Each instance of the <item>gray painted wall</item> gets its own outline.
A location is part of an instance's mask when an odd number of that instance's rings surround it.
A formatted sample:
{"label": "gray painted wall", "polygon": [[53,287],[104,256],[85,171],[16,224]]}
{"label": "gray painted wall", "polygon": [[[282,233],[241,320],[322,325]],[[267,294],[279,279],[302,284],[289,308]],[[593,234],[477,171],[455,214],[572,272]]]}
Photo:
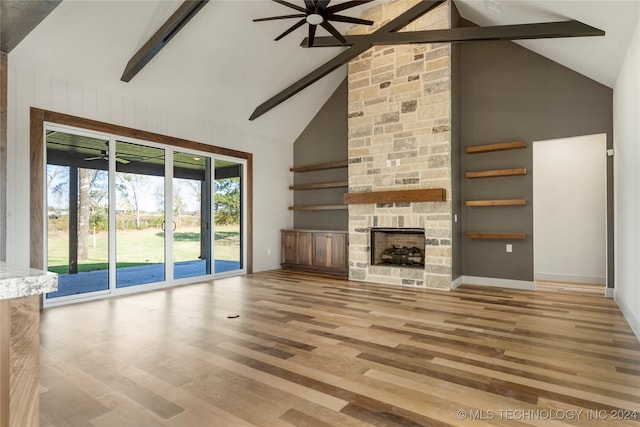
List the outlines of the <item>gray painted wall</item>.
{"label": "gray painted wall", "polygon": [[[345,79],[331,96],[294,143],[294,166],[301,166],[336,161],[346,160],[348,149],[348,96],[347,79]],[[348,210],[337,210],[333,211],[294,211],[294,228],[329,229],[346,230],[348,226]],[[299,191],[294,191],[294,205],[329,204],[342,204],[346,188]],[[299,184],[319,182],[347,181],[347,168],[294,174],[294,183]]]}
{"label": "gray painted wall", "polygon": [[[456,279],[462,275],[462,221],[461,217],[462,211],[462,198],[461,187],[462,183],[461,160],[462,153],[461,140],[461,69],[460,65],[461,57],[461,44],[452,44],[451,49],[451,166],[452,179],[451,184],[452,215],[453,213],[452,234],[452,280]],[[461,17],[454,2],[452,2],[451,15],[451,27],[459,27],[461,23]]]}
{"label": "gray painted wall", "polygon": [[[531,281],[533,277],[533,218],[532,141],[602,133],[607,133],[607,147],[612,148],[613,127],[612,90],[579,74],[511,42],[479,42],[461,45],[461,132],[463,146],[518,140],[525,140],[529,146],[524,150],[469,155],[462,153],[462,175],[466,171],[520,167],[527,167],[528,174],[523,177],[489,178],[471,180],[462,178],[462,195],[464,200],[514,198],[525,198],[529,203],[523,207],[463,207],[463,231],[498,232],[527,232],[528,238],[523,241],[513,241],[513,253],[505,253],[505,241],[473,240],[462,238],[462,269],[464,275]],[[612,158],[607,163],[608,270],[608,286],[613,286],[613,192]]]}
{"label": "gray painted wall", "polygon": [[4,52],[0,52],[0,261],[6,261],[6,235],[7,229],[6,225],[7,203],[7,113],[7,108],[8,98],[7,94],[8,76],[8,57]]}

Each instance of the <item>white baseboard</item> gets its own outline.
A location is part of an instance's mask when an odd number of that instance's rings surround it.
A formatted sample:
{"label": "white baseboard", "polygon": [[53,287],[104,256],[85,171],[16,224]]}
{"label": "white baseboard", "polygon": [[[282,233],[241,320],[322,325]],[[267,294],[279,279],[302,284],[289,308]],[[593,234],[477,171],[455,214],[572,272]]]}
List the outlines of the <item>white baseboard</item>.
{"label": "white baseboard", "polygon": [[614,289],[612,288],[605,288],[605,297],[608,298],[614,298]]}
{"label": "white baseboard", "polygon": [[606,284],[606,277],[594,276],[576,275],[568,274],[546,273],[534,273],[534,280],[554,281],[563,282],[568,282],[590,284]]}
{"label": "white baseboard", "polygon": [[479,285],[487,286],[492,287],[498,287],[515,289],[528,290],[535,290],[535,283],[532,281],[528,281],[507,279],[493,278],[473,276],[462,276],[462,284]]}
{"label": "white baseboard", "polygon": [[451,282],[451,289],[455,289],[463,284],[463,277],[465,276],[460,276]]}
{"label": "white baseboard", "polygon": [[640,341],[640,321],[622,299],[618,298],[617,291],[614,295],[614,298],[623,315],[638,339]]}

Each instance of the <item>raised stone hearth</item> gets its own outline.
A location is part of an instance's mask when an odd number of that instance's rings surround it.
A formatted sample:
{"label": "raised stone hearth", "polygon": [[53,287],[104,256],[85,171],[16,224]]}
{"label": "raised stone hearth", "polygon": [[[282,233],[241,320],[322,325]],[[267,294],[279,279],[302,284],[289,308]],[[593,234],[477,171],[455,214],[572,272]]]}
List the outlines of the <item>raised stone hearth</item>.
{"label": "raised stone hearth", "polygon": [[[372,48],[349,63],[349,193],[438,188],[446,189],[446,202],[365,203],[349,205],[349,275],[352,280],[443,289],[450,289],[452,256],[451,244],[452,228],[451,185],[451,50],[449,44],[419,44],[398,46],[379,46]],[[406,266],[371,265],[371,238],[370,231],[373,227],[418,229],[424,232],[421,247],[424,251],[424,268],[405,268]],[[373,27],[357,26],[351,34],[375,31],[380,25],[397,16],[416,4],[416,0],[406,0],[380,4],[365,11],[362,18],[376,21]],[[403,29],[409,31],[450,28],[450,5],[448,1]]]}

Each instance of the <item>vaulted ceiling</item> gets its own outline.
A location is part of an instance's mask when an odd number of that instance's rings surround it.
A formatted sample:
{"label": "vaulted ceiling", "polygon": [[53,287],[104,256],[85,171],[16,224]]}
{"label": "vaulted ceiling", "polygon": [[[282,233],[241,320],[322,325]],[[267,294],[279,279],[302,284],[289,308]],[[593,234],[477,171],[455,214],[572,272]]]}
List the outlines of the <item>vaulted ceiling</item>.
{"label": "vaulted ceiling", "polygon": [[[284,20],[255,23],[251,19],[290,13],[286,7],[267,0],[241,1],[211,0],[130,83],[119,81],[125,65],[134,54],[180,5],[181,1],[66,0],[53,10],[9,55],[10,64],[180,112],[187,115],[229,125],[241,130],[290,142],[294,141],[346,75],[346,66],[339,69],[254,121],[247,120],[255,107],[343,50],[339,47],[304,49],[298,45],[307,32],[304,26],[278,42],[272,41],[294,22]],[[633,31],[640,20],[640,0],[561,1],[549,0],[543,1],[455,0],[463,17],[480,25],[499,25],[575,19],[606,31],[603,37],[524,41],[520,44],[612,88]],[[356,16],[370,4],[345,11],[345,15]],[[335,23],[342,34],[349,28],[349,24]],[[328,35],[319,28],[317,36]]]}

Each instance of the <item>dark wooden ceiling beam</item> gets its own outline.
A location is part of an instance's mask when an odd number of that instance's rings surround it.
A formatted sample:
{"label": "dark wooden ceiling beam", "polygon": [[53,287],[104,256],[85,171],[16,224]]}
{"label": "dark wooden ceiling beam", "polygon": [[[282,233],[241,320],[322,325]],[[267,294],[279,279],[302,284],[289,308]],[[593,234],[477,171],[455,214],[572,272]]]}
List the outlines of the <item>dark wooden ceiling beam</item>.
{"label": "dark wooden ceiling beam", "polygon": [[47,17],[49,13],[61,3],[61,0],[39,0],[35,1],[13,0],[0,0],[0,50],[5,53],[9,53],[14,48],[43,20]]}
{"label": "dark wooden ceiling beam", "polygon": [[[556,38],[598,36],[605,35],[604,31],[578,21],[568,21],[483,27],[465,27],[437,30],[389,33],[373,37],[365,35],[346,36],[347,45],[352,45],[364,40],[370,40],[373,45],[389,45],[435,43],[453,43],[479,41],[518,40],[531,39]],[[343,46],[334,37],[316,37],[313,47],[330,47]],[[309,47],[307,37],[301,43],[301,47]]]}
{"label": "dark wooden ceiling beam", "polygon": [[398,31],[405,27],[425,14],[429,12],[445,2],[447,0],[428,0],[430,1],[423,0],[411,8],[404,12],[381,27],[372,34],[383,34]]}
{"label": "dark wooden ceiling beam", "polygon": [[286,100],[304,89],[362,53],[374,46],[369,43],[359,43],[335,57],[315,70],[290,86],[288,88],[269,99],[256,108],[248,120],[253,120],[259,117]]}
{"label": "dark wooden ceiling beam", "polygon": [[[375,45],[394,45],[428,43],[453,43],[479,41],[512,40],[596,36],[603,36],[606,32],[575,20],[570,21],[484,27],[465,27],[437,30],[405,32],[398,32],[403,28],[426,13],[443,3],[443,0],[422,1],[371,34],[350,36],[345,37],[347,43],[336,43],[335,37],[318,37],[314,39],[313,47],[348,46],[348,49],[320,67],[269,99],[255,109],[248,120],[254,120],[281,103]],[[301,46],[308,47],[308,39],[304,39]]]}
{"label": "dark wooden ceiling beam", "polygon": [[128,82],[150,62],[160,51],[202,8],[210,0],[186,0],[171,16],[160,28],[136,53],[128,62],[121,77],[121,81]]}

